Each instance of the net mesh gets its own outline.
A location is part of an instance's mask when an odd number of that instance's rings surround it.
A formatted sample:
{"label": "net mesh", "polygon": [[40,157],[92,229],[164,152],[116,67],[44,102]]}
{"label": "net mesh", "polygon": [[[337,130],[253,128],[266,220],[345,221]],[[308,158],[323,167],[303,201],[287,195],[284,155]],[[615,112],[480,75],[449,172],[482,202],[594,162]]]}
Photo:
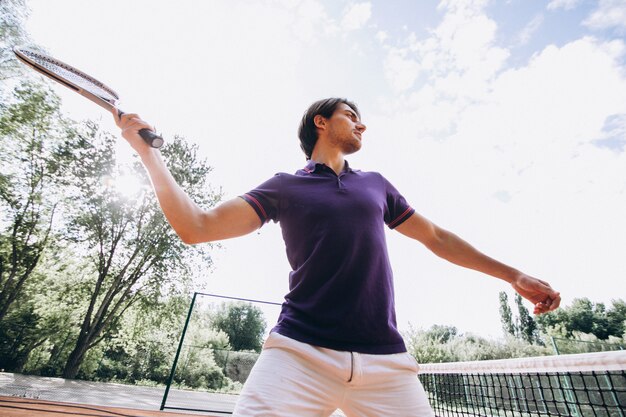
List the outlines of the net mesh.
{"label": "net mesh", "polygon": [[40,67],[38,69],[42,70],[55,78],[61,78],[61,82],[66,81],[101,98],[113,105],[119,98],[117,93],[99,81],[71,66],[55,59],[40,52],[24,48],[20,48],[17,52],[21,53],[22,57]]}
{"label": "net mesh", "polygon": [[626,352],[604,352],[597,354],[567,355],[561,357],[527,358],[523,360],[509,360],[448,364],[421,365],[420,377],[436,415],[440,417],[455,416],[482,416],[533,417],[554,416],[585,417],[589,416],[626,417]]}

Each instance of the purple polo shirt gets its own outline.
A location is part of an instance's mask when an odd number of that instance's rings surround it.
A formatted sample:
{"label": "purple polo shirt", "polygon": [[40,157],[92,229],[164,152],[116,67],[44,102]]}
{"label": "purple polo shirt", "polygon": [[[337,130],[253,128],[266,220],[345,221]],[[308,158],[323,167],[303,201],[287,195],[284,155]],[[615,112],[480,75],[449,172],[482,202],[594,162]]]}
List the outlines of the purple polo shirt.
{"label": "purple polo shirt", "polygon": [[391,228],[397,227],[415,212],[394,187],[380,173],[352,170],[346,161],[344,170],[338,175],[326,165],[310,161],[304,169],[296,171],[295,175],[280,173],[241,197],[251,205],[264,223],[270,220],[280,223],[290,265],[289,288],[277,324],[272,331],[305,343],[332,349],[373,354],[387,354],[405,352],[406,348],[397,328],[394,303],[393,277],[387,251],[384,224]]}

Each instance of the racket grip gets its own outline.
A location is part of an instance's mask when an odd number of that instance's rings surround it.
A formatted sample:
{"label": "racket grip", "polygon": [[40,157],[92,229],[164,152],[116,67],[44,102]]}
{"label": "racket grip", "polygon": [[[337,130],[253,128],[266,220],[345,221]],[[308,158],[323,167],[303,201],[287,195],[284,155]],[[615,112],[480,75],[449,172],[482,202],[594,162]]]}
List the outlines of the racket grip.
{"label": "racket grip", "polygon": [[[146,143],[152,147],[157,149],[163,146],[164,142],[163,138],[159,135],[152,131],[144,128],[139,131],[139,135],[143,138]],[[121,110],[117,108],[118,116],[120,119],[125,113]]]}
{"label": "racket grip", "polygon": [[154,148],[160,148],[164,144],[164,140],[161,136],[150,130],[144,128],[139,131],[139,135],[143,138],[145,142]]}

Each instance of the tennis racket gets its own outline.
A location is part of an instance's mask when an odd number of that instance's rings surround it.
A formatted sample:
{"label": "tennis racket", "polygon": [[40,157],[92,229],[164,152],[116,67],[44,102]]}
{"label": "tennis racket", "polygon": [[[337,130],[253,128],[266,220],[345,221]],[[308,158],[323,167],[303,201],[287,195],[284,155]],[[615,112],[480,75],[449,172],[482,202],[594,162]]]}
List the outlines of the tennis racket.
{"label": "tennis racket", "polygon": [[[23,47],[14,47],[13,50],[18,59],[42,74],[58,82],[85,97],[109,111],[116,107],[119,97],[116,92],[101,82],[73,67],[65,63],[40,52],[35,50]],[[163,138],[151,130],[145,129],[140,129],[139,134],[147,144],[155,148],[160,148],[164,142]],[[118,109],[118,116],[120,117],[125,113]]]}

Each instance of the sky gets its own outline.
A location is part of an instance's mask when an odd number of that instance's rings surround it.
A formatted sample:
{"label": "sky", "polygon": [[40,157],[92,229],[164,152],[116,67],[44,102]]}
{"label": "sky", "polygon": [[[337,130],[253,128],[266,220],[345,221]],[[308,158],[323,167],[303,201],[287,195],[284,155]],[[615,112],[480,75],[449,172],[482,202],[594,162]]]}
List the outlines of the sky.
{"label": "sky", "polygon": [[[100,79],[120,93],[122,110],[137,112],[167,138],[179,135],[196,144],[214,170],[208,180],[229,199],[245,193],[277,172],[292,173],[306,164],[295,133],[301,115],[314,100],[331,96],[346,97],[358,103],[366,128],[361,151],[347,158],[353,168],[383,173],[419,213],[463,238],[488,255],[549,283],[562,294],[564,306],[581,296],[605,304],[626,294],[626,0],[513,0],[373,1],[323,0],[127,1],[28,0],[31,14],[26,26],[34,42],[54,56]],[[505,282],[453,265],[436,257],[419,243],[390,230],[387,237],[395,280],[398,326],[402,330],[442,324],[487,337],[502,337],[497,294],[505,290],[511,299],[514,293]],[[279,302],[288,290],[288,265],[279,225],[271,222],[249,236],[223,242],[202,279],[205,292]],[[59,87],[66,112],[74,119],[102,120],[104,128],[117,132],[113,122],[101,108]],[[131,159],[131,151],[120,138],[117,154],[121,161]]]}

